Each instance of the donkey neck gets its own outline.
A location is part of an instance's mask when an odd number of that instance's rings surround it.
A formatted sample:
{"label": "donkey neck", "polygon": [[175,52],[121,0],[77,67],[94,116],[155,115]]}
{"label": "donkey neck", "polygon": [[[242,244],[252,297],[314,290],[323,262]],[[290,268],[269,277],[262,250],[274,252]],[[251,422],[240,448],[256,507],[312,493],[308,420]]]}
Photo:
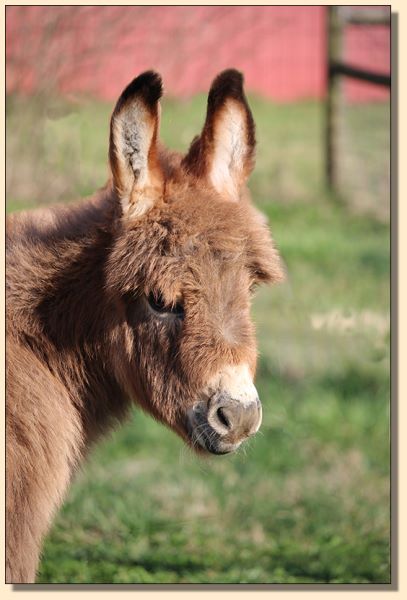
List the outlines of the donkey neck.
{"label": "donkey neck", "polygon": [[126,413],[129,403],[115,378],[111,366],[109,341],[111,332],[118,329],[120,316],[114,306],[114,299],[107,293],[105,283],[105,264],[112,242],[112,200],[105,193],[67,209],[53,209],[48,213],[48,224],[44,227],[44,213],[39,220],[34,215],[25,227],[25,240],[29,231],[29,243],[25,245],[25,257],[19,256],[18,243],[16,244],[13,259],[16,265],[17,277],[19,262],[21,278],[21,261],[29,255],[31,262],[30,277],[26,278],[23,295],[15,301],[24,304],[25,322],[21,328],[21,337],[36,353],[50,371],[62,381],[67,388],[82,418],[85,436],[90,442]]}
{"label": "donkey neck", "polygon": [[98,342],[106,331],[106,320],[111,301],[105,292],[105,263],[112,241],[111,223],[112,215],[104,195],[73,206],[69,209],[54,210],[54,223],[47,229],[37,232],[36,247],[32,254],[35,260],[39,247],[43,252],[43,258],[38,266],[41,277],[41,288],[37,290],[38,296],[35,313],[42,326],[42,330],[52,342],[58,351],[70,350]]}

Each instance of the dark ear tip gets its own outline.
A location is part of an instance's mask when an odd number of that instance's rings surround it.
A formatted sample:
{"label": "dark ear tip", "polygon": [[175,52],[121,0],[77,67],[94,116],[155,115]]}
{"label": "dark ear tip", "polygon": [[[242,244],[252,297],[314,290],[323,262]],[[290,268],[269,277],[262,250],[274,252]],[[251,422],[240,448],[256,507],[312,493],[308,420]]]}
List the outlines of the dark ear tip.
{"label": "dark ear tip", "polygon": [[130,82],[121,95],[117,104],[117,108],[132,98],[136,96],[142,97],[146,104],[153,107],[162,95],[163,89],[161,76],[153,70],[144,72]]}
{"label": "dark ear tip", "polygon": [[243,85],[244,78],[242,73],[236,69],[232,68],[224,70],[218,74],[213,83],[213,84],[223,82],[229,82],[234,84]]}
{"label": "dark ear tip", "polygon": [[215,97],[224,97],[228,96],[238,98],[242,98],[244,95],[243,87],[244,79],[242,73],[235,69],[231,68],[220,72],[212,83],[209,94]]}

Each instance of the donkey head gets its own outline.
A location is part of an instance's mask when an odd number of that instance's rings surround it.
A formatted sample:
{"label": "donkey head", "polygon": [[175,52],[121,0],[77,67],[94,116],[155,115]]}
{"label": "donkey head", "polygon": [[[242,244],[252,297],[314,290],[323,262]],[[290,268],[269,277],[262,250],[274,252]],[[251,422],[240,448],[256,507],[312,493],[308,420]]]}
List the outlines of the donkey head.
{"label": "donkey head", "polygon": [[114,368],[122,385],[146,411],[173,429],[195,448],[217,454],[232,452],[245,439],[257,431],[261,421],[261,406],[253,381],[256,363],[256,346],[250,314],[251,293],[257,284],[279,280],[282,274],[278,256],[263,218],[250,203],[246,183],[254,163],[255,140],[253,119],[244,94],[242,74],[227,69],[214,80],[209,93],[206,119],[201,135],[194,139],[186,156],[163,149],[158,139],[162,87],[159,75],[147,71],[129,84],[120,97],[112,115],[109,152],[113,192],[120,209],[115,225],[114,242],[106,270],[107,283],[122,316],[117,327]]}

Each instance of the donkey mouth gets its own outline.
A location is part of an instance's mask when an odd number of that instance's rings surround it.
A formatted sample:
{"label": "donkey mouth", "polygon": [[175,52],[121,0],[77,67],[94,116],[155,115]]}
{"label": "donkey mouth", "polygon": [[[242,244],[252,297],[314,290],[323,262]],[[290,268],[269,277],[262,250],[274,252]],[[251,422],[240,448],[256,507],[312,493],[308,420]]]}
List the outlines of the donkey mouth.
{"label": "donkey mouth", "polygon": [[209,426],[207,428],[192,432],[191,438],[194,445],[199,445],[200,448],[214,455],[224,455],[232,453],[240,446],[240,442],[235,444],[228,444],[222,441],[216,432]]}
{"label": "donkey mouth", "polygon": [[197,450],[202,449],[213,454],[227,454],[235,451],[243,441],[257,432],[260,426],[262,417],[262,408],[255,388],[252,383],[246,387],[250,393],[242,394],[231,394],[230,390],[220,387],[213,391],[211,395],[196,402],[187,412],[187,428],[189,439]]}
{"label": "donkey mouth", "polygon": [[225,440],[208,422],[206,416],[194,407],[194,408],[189,411],[187,417],[187,428],[188,436],[194,448],[199,451],[205,451],[215,455],[224,455],[229,454],[237,450],[241,443],[241,441],[234,443]]}

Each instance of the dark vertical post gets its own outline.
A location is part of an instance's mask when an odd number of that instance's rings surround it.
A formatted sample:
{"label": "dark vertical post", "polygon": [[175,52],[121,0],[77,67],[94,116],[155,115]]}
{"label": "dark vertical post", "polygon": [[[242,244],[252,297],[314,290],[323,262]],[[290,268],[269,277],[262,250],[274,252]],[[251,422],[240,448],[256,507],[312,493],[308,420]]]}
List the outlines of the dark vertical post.
{"label": "dark vertical post", "polygon": [[325,127],[325,132],[326,136],[325,143],[326,177],[327,184],[330,189],[334,189],[337,182],[336,147],[337,133],[337,126],[339,102],[339,79],[336,75],[335,70],[335,63],[340,60],[341,46],[341,32],[340,19],[337,6],[327,6],[327,60],[326,64],[327,74],[326,122]]}

